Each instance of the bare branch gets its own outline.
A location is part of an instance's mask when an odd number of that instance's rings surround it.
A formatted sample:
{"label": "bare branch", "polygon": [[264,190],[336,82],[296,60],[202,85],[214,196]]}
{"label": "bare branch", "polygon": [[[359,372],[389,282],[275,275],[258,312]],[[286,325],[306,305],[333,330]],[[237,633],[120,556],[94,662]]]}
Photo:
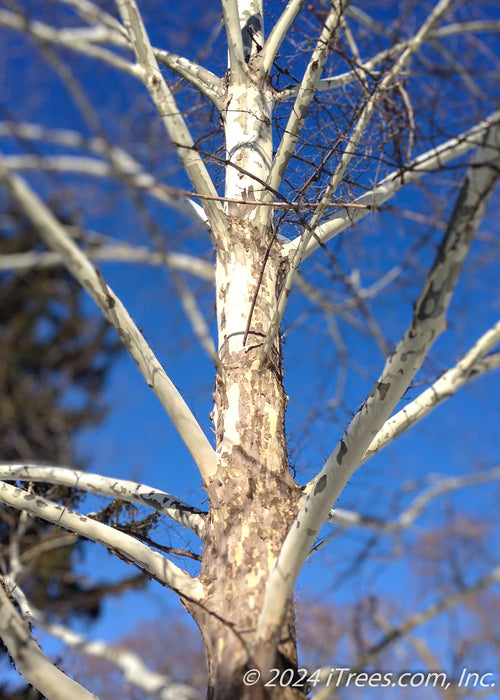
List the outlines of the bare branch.
{"label": "bare branch", "polygon": [[343,529],[358,527],[381,532],[397,532],[412,525],[433,500],[446,493],[456,490],[500,480],[500,466],[493,469],[456,477],[434,477],[432,483],[414,498],[410,504],[396,517],[389,520],[363,515],[356,512],[340,508],[331,509],[328,519],[329,523],[339,526]]}
{"label": "bare branch", "polygon": [[[160,199],[165,199],[181,210],[186,211],[192,216],[199,209],[204,216],[203,209],[191,200],[180,195],[171,195],[155,182],[152,177],[142,172],[140,167],[124,150],[111,148],[103,137],[92,140],[94,150],[103,151],[110,163],[79,156],[48,156],[44,158],[36,156],[11,156],[5,158],[5,164],[9,167],[15,169],[30,167],[38,170],[42,168],[51,170],[58,169],[82,172],[99,176],[117,175],[125,178],[127,184],[142,188],[147,184],[149,192],[160,194]],[[206,322],[199,308],[194,295],[178,274],[176,269],[173,265],[171,270],[173,282],[187,316],[198,339],[212,361],[220,372],[220,362]],[[17,134],[24,133],[33,138],[41,138],[38,128],[30,128],[31,125],[22,125],[24,129],[13,129]],[[57,133],[48,135],[53,139],[75,142],[75,134]],[[170,257],[164,250],[163,264],[170,269]],[[162,237],[159,237],[159,250],[165,249],[165,245]],[[90,122],[95,124],[97,118],[91,113]],[[92,112],[90,106],[86,105],[88,111]],[[97,128],[98,133],[102,130]]]}
{"label": "bare branch", "polygon": [[203,95],[209,99],[221,112],[223,105],[220,94],[221,84],[221,80],[217,76],[207,69],[183,57],[167,51],[153,47],[153,51],[156,58],[159,63],[167,67],[195,87]]}
{"label": "bare branch", "polygon": [[500,566],[497,566],[488,574],[480,579],[475,583],[447,596],[437,603],[429,606],[424,610],[411,616],[401,625],[392,629],[389,633],[365,654],[362,657],[356,664],[356,668],[361,668],[366,666],[373,662],[386,648],[397,640],[403,638],[416,628],[441,613],[452,608],[464,600],[486,589],[500,581]]}
{"label": "bare branch", "polygon": [[148,384],[155,392],[194,459],[204,479],[208,479],[216,471],[216,454],[192,413],[161,365],[119,299],[105,282],[100,274],[78,247],[61,224],[33,190],[19,176],[12,173],[0,162],[0,178],[33,223],[48,246],[58,252],[63,258],[68,269],[86,290],[117,332],[140,369]]}
{"label": "bare branch", "polygon": [[[396,627],[392,627],[388,624],[384,625],[387,629],[386,633],[382,639],[358,659],[356,663],[350,666],[349,672],[355,674],[372,665],[384,650],[399,640],[405,638],[415,629],[442,613],[453,608],[460,603],[498,583],[500,579],[500,566],[497,566],[488,574],[480,579],[474,584],[464,587],[460,590],[447,596],[437,603],[430,605],[424,610],[411,616],[402,624]],[[328,682],[328,686],[322,688],[314,694],[313,700],[331,700],[333,690],[342,686],[340,679],[331,673],[332,669],[327,667],[319,673],[320,682]],[[444,688],[456,685],[450,681]],[[392,677],[396,680],[396,673]]]}
{"label": "bare branch", "polygon": [[122,671],[125,680],[145,692],[151,697],[160,700],[201,700],[200,694],[193,688],[186,684],[177,682],[167,675],[158,673],[148,667],[140,657],[134,651],[121,647],[113,646],[102,640],[91,640],[61,624],[51,623],[42,613],[31,606],[31,615],[34,623],[48,633],[59,639],[67,645],[73,648],[79,653],[105,659],[115,665]]}
{"label": "bare branch", "polygon": [[154,578],[186,598],[199,601],[203,595],[203,586],[199,580],[191,576],[157,552],[133,537],[91,518],[75,512],[39,496],[4,482],[0,482],[0,502],[45,520],[104,546],[124,557],[127,562],[138,566]]}
{"label": "bare branch", "polygon": [[[481,376],[486,372],[500,368],[500,352],[486,354],[500,342],[500,321],[482,336],[468,352],[454,367],[449,369],[427,389],[406,406],[386,421],[371,443],[362,460],[361,465],[389,444],[407,430],[421,420],[440,404],[455,394],[457,390],[472,380]],[[340,509],[330,510],[329,519],[345,527],[360,525],[381,530],[396,530],[411,524],[423,508],[419,506],[415,511],[411,505],[396,519],[390,522],[368,518]],[[495,479],[500,477],[500,469],[464,477],[443,480],[426,491],[430,500],[444,491],[468,485]],[[307,494],[314,485],[310,484],[303,490]],[[414,501],[420,503],[420,497]],[[442,490],[439,484],[443,484]]]}
{"label": "bare branch", "polygon": [[[117,0],[117,4],[133,45],[140,71],[140,76],[145,84],[180,158],[183,165],[195,189],[200,194],[217,198],[217,192],[203,161],[197,152],[194,142],[169,88],[161,73],[135,0]],[[203,199],[203,206],[214,232],[225,225],[225,216],[221,204],[215,199]]]}
{"label": "bare branch", "polygon": [[[122,263],[147,264],[157,266],[167,266],[183,272],[186,272],[206,281],[213,282],[214,274],[213,265],[205,260],[183,253],[158,252],[142,246],[135,246],[123,244],[92,246],[85,250],[85,254],[90,260]],[[24,271],[34,268],[47,268],[54,267],[64,264],[63,258],[59,253],[52,251],[43,252],[29,251],[28,252],[0,255],[0,270]]]}
{"label": "bare branch", "polygon": [[188,528],[197,534],[201,534],[204,526],[204,516],[203,512],[162,491],[137,482],[109,477],[77,470],[72,468],[56,466],[47,466],[19,463],[0,464],[0,480],[9,481],[30,481],[69,486],[76,489],[80,489],[90,493],[139,504],[152,508]]}
{"label": "bare branch", "polygon": [[[198,89],[200,93],[204,95],[220,108],[220,99],[218,93],[221,82],[217,76],[207,69],[182,57],[163,49],[153,48],[157,60]],[[59,0],[70,5],[90,24],[97,24],[91,29],[103,33],[103,25],[113,31],[104,36],[87,40],[102,41],[109,41],[119,46],[132,49],[127,32],[121,23],[89,0]]]}
{"label": "bare branch", "polygon": [[[403,168],[393,172],[372,189],[359,197],[352,203],[356,206],[344,208],[339,204],[339,212],[332,218],[317,226],[314,233],[304,251],[304,259],[332,238],[338,235],[371,213],[392,197],[407,184],[414,183],[424,175],[441,167],[450,161],[459,157],[476,147],[482,140],[486,131],[492,126],[500,122],[500,111],[496,111],[483,121],[461,134],[426,152],[410,162]],[[301,240],[300,236],[283,245],[283,255],[287,257],[292,255],[299,245]]]}
{"label": "bare branch", "polygon": [[456,391],[472,380],[491,370],[500,367],[500,351],[491,355],[485,354],[500,342],[500,321],[495,326],[482,336],[466,355],[452,368],[448,370],[426,390],[392,417],[386,421],[368,448],[363,458],[363,463],[390,443],[400,435],[425,417],[437,406],[454,395]]}
{"label": "bare branch", "polygon": [[263,638],[279,629],[297,577],[320,529],[346,483],[361,463],[364,455],[372,440],[389,416],[421,366],[430,348],[445,327],[445,316],[457,278],[488,200],[499,177],[498,156],[500,145],[500,127],[495,125],[489,129],[468,170],[440,249],[415,308],[410,326],[387,363],[378,382],[357,413],[334,451],[330,455],[322,470],[311,482],[312,489],[290,529],[267,583],[265,599],[258,626],[258,637]]}
{"label": "bare branch", "polygon": [[329,54],[332,41],[340,25],[340,21],[343,10],[343,0],[335,0],[326,20],[314,51],[311,56],[303,77],[296,100],[292,109],[282,138],[277,150],[268,178],[269,194],[278,190],[295,147],[317,87],[323,69]]}
{"label": "bare branch", "polygon": [[173,283],[185,314],[197,339],[209,358],[214,364],[219,374],[223,373],[224,369],[216,349],[214,341],[211,334],[209,326],[200,308],[195,295],[191,290],[189,285],[185,284],[174,268],[172,272]]}
{"label": "bare branch", "polygon": [[458,22],[443,26],[434,32],[432,37],[441,37],[462,34],[466,32],[475,33],[496,32],[500,32],[500,20],[494,18],[487,20],[475,20],[463,22]]}
{"label": "bare branch", "polygon": [[[317,87],[317,92],[325,91],[343,87],[359,80],[361,71],[367,72],[366,69],[366,64],[362,64],[359,68],[351,71],[327,78],[324,78],[319,81]],[[279,91],[276,97],[276,103],[280,103],[290,99],[296,98],[301,86],[295,85]],[[371,71],[372,76],[377,75],[377,72]]]}
{"label": "bare branch", "polygon": [[[435,29],[431,32],[431,38],[435,38],[459,34],[463,34],[467,32],[474,33],[495,32],[500,31],[500,20],[493,18],[485,20],[472,20],[460,22],[454,22]],[[386,37],[393,38],[394,34],[384,25],[378,22],[358,7],[352,5],[347,9],[347,14],[379,35]],[[406,44],[406,41],[397,43],[399,50]]]}
{"label": "bare branch", "polygon": [[[373,77],[379,74],[375,68],[382,63],[396,56],[406,49],[409,40],[396,43],[365,62],[361,63],[354,69],[345,73],[321,79],[318,84],[317,91],[325,91],[343,87],[359,80],[361,76],[369,74]],[[500,22],[492,19],[450,24],[433,30],[429,35],[429,40],[435,41],[440,38],[457,34],[488,32],[500,32]],[[296,97],[300,86],[294,85],[280,90],[276,98],[277,103]],[[387,35],[386,29],[373,21],[369,23],[370,28],[385,36]],[[354,8],[349,6],[347,13],[352,15]],[[360,11],[356,7],[356,12]]]}
{"label": "bare branch", "polygon": [[[89,27],[56,28],[36,20],[27,21],[23,16],[7,10],[0,9],[0,25],[29,34],[39,41],[61,46],[103,61],[116,68],[136,77],[141,77],[138,67],[124,59],[116,53],[98,45],[100,43],[110,43],[118,47],[128,49],[132,48],[125,29],[117,22],[104,21],[106,17],[115,19],[105,13],[99,13],[99,17],[95,16],[94,21],[98,19],[100,23]],[[221,80],[209,70],[173,53],[160,49],[152,48],[157,60],[195,87],[217,107],[222,108],[219,93]]]}
{"label": "bare branch", "polygon": [[[59,45],[98,59],[116,68],[136,77],[141,77],[138,67],[111,51],[93,43],[97,37],[96,30],[72,28],[57,29],[36,20],[28,21],[22,16],[6,10],[0,9],[0,26],[4,26],[30,34],[39,41]],[[107,39],[110,35],[109,30],[98,28],[100,39],[104,38],[104,31]],[[90,30],[92,34],[88,35]]]}
{"label": "bare branch", "polygon": [[84,21],[91,25],[102,25],[111,29],[115,32],[123,36],[127,34],[118,19],[90,0],[57,0],[63,4],[72,7]]}
{"label": "bare branch", "polygon": [[[266,362],[278,331],[297,269],[305,256],[308,245],[315,235],[315,231],[319,223],[344,177],[347,168],[355,154],[358,145],[366,129],[374,111],[379,95],[390,85],[406,66],[412,57],[428,36],[433,26],[439,21],[450,5],[451,0],[440,0],[412,39],[408,41],[408,45],[396,63],[380,82],[373,93],[368,94],[366,103],[354,128],[340,161],[315,209],[307,228],[303,231],[300,241],[291,258],[286,278],[280,293],[276,312],[270,324],[268,332],[261,351],[259,360],[261,365]],[[270,176],[270,184],[273,189],[278,189],[273,184],[272,176],[273,169]],[[306,104],[306,110],[314,94],[315,90]],[[279,148],[273,168],[280,155]],[[283,165],[278,170],[283,173]]]}
{"label": "bare branch", "polygon": [[263,76],[268,76],[280,46],[304,4],[305,0],[290,0],[274,26],[262,50],[261,55]]}
{"label": "bare branch", "polygon": [[71,679],[50,662],[31,635],[28,623],[22,619],[12,603],[1,581],[0,582],[0,637],[8,649],[19,671],[27,681],[47,697],[53,700],[98,700],[96,696]]}
{"label": "bare branch", "polygon": [[101,138],[86,138],[79,132],[67,129],[47,129],[37,124],[6,122],[0,122],[0,136],[13,135],[24,140],[32,140],[85,149],[105,157],[106,161],[83,156],[69,155],[44,156],[31,154],[13,155],[6,157],[6,162],[14,169],[30,170],[31,169],[80,173],[96,177],[108,177],[114,175],[124,179],[126,183],[138,189],[147,191],[149,195],[185,213],[204,227],[208,228],[208,220],[201,206],[192,200],[187,193],[175,190],[159,182],[149,173],[124,149],[109,145]]}
{"label": "bare branch", "polygon": [[238,4],[237,0],[222,0],[222,5],[224,17],[224,23],[226,32],[229,58],[229,66],[231,73],[230,77],[232,82],[237,82],[243,79],[247,71],[244,54],[242,34],[240,23]]}

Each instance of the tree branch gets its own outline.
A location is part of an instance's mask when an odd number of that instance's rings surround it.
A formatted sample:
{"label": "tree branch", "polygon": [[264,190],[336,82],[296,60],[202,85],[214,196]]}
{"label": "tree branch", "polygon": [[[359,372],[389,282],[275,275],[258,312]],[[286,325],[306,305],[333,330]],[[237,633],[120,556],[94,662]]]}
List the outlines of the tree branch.
{"label": "tree branch", "polygon": [[118,34],[122,36],[126,36],[126,32],[118,19],[90,0],[57,0],[63,4],[72,7],[81,18],[89,24],[94,25],[102,25],[112,30],[114,35]]}
{"label": "tree branch", "polygon": [[96,696],[71,679],[50,662],[31,635],[28,623],[20,617],[9,597],[1,581],[0,582],[0,636],[20,672],[27,682],[33,686],[44,695],[52,700],[98,700]]}
{"label": "tree branch", "polygon": [[[402,168],[390,174],[371,190],[360,196],[349,206],[343,209],[339,204],[340,211],[333,217],[317,226],[303,253],[304,259],[331,239],[344,231],[371,213],[392,197],[406,185],[416,182],[424,175],[441,167],[450,161],[459,157],[476,147],[483,140],[485,132],[491,127],[500,123],[500,111],[495,111],[489,117],[465,132],[422,154]],[[292,256],[300,243],[301,235],[283,245],[282,254],[286,257]]]}
{"label": "tree branch", "polygon": [[[186,272],[206,281],[213,282],[214,276],[213,265],[205,260],[187,254],[179,253],[158,252],[143,246],[135,246],[123,244],[90,246],[84,251],[89,260],[123,263],[146,264],[157,266],[167,266],[183,272]],[[34,268],[47,268],[54,267],[64,264],[63,257],[55,251],[40,252],[36,251],[28,251],[21,253],[15,253],[0,255],[0,270],[24,271]]]}
{"label": "tree branch", "polygon": [[76,489],[80,489],[93,494],[147,506],[165,515],[199,535],[202,531],[204,526],[204,513],[198,509],[186,504],[167,493],[136,482],[93,474],[66,467],[25,464],[5,464],[0,464],[0,480],[9,481],[30,481],[69,486]]}
{"label": "tree branch", "polygon": [[222,206],[217,199],[217,192],[203,161],[197,152],[192,137],[177,106],[174,98],[160,70],[135,0],[117,0],[117,4],[133,45],[140,71],[140,75],[147,88],[185,169],[197,193],[216,198],[203,200],[203,207],[211,224],[211,228],[215,232],[221,227],[225,227],[225,216]]}
{"label": "tree branch", "polygon": [[[111,23],[104,20],[102,14],[98,17],[94,15],[94,22],[100,21],[100,24],[88,27],[57,28],[36,20],[28,20],[23,16],[10,11],[0,9],[0,25],[19,31],[28,33],[39,41],[57,45],[101,60],[114,67],[137,77],[141,77],[137,67],[110,50],[95,44],[107,42],[121,48],[132,49],[131,44],[125,29],[119,22]],[[152,48],[157,60],[192,85],[219,109],[221,109],[221,101],[219,93],[221,82],[219,78],[209,70],[173,53],[160,49]]]}
{"label": "tree branch", "polygon": [[[500,367],[500,352],[486,354],[496,345],[500,342],[500,321],[482,336],[469,351],[454,367],[449,369],[427,389],[393,416],[387,420],[372,441],[363,458],[361,465],[430,413],[433,409],[452,396],[468,382],[481,376],[485,373]],[[403,527],[397,524],[403,516],[394,521],[394,526],[371,519],[362,519],[355,513],[335,509],[330,512],[329,519],[350,526],[363,522],[366,525],[372,524],[375,529],[393,529]],[[310,483],[303,489],[306,495],[312,488],[314,483]]]}
{"label": "tree branch", "polygon": [[411,616],[401,625],[392,629],[388,634],[368,651],[356,664],[356,669],[360,669],[370,664],[389,646],[399,639],[407,635],[414,629],[441,613],[448,610],[469,597],[486,589],[500,581],[500,566],[497,566],[488,574],[480,579],[474,584],[465,587],[461,590],[448,596],[439,602],[429,606],[424,610]]}
{"label": "tree branch", "polygon": [[[375,645],[360,657],[357,662],[349,667],[349,672],[355,674],[372,665],[383,651],[399,640],[409,635],[413,630],[432,619],[441,613],[452,608],[468,598],[500,582],[500,566],[497,566],[488,574],[474,584],[465,587],[461,590],[448,596],[437,603],[429,606],[424,610],[411,616],[402,624],[397,627],[389,628],[385,636]],[[339,676],[332,675],[332,669],[327,667],[319,673],[320,682],[328,681],[329,685],[322,688],[314,694],[312,700],[331,700],[333,691],[337,688],[342,688]],[[396,681],[396,673],[392,676]]]}
{"label": "tree branch", "polygon": [[[348,85],[359,80],[361,71],[367,73],[367,64],[362,64],[354,70],[331,77],[320,79],[317,86],[317,92],[320,92],[347,86]],[[300,88],[297,84],[286,88],[279,91],[275,100],[278,104],[287,100],[292,99],[297,97]],[[379,75],[375,71],[370,71],[372,77]]]}
{"label": "tree branch", "polygon": [[454,367],[449,369],[427,389],[397,413],[386,421],[368,448],[363,458],[363,463],[390,443],[404,432],[426,416],[437,406],[447,399],[452,397],[456,391],[472,380],[491,370],[500,367],[500,352],[486,355],[488,351],[500,342],[500,321],[495,326],[482,336],[473,347]]}
{"label": "tree branch", "polygon": [[311,103],[314,97],[319,80],[330,51],[332,41],[340,25],[340,21],[344,6],[343,0],[335,0],[326,20],[315,48],[311,56],[300,85],[299,91],[293,107],[290,113],[287,125],[273,161],[268,178],[269,194],[278,191],[293,153]]}
{"label": "tree branch", "polygon": [[115,329],[137,364],[148,384],[155,392],[171,419],[177,431],[193,457],[204,479],[208,479],[216,470],[216,453],[182,397],[166,373],[119,299],[71,238],[61,224],[33,190],[18,175],[11,173],[4,165],[0,155],[0,179],[33,223],[48,246],[58,252],[63,258],[67,268],[92,297],[107,319]]}
{"label": "tree branch", "polygon": [[[409,40],[399,42],[382,51],[372,58],[358,65],[355,69],[342,74],[321,79],[317,87],[318,92],[340,88],[357,81],[361,75],[369,74],[373,77],[379,73],[374,69],[382,63],[393,58],[406,49]],[[456,23],[441,27],[431,31],[428,38],[432,41],[444,37],[467,32],[475,33],[484,32],[500,32],[500,21],[490,20],[479,20],[470,22]],[[276,99],[277,103],[296,97],[300,86],[292,85],[279,91]],[[347,13],[352,15],[353,7],[348,7]],[[388,34],[382,26],[379,33]],[[375,29],[376,23],[372,23],[369,28]]]}
{"label": "tree branch", "polygon": [[[280,293],[276,311],[270,324],[267,335],[262,347],[259,359],[261,366],[266,362],[279,329],[296,273],[300,264],[305,257],[305,253],[319,223],[344,177],[348,166],[355,154],[356,150],[372,116],[379,97],[389,86],[408,64],[411,58],[426,39],[432,28],[442,17],[450,5],[451,0],[440,0],[411,40],[397,61],[380,82],[372,93],[367,96],[366,103],[346,145],[340,161],[315,209],[310,221],[302,233],[299,243],[290,259],[288,271]],[[275,161],[279,159],[279,148]],[[271,176],[269,185],[273,186]],[[278,172],[283,172],[281,167]]]}
{"label": "tree branch", "polygon": [[454,477],[435,478],[434,482],[413,498],[412,502],[397,516],[389,520],[363,515],[356,512],[340,508],[330,510],[327,522],[339,526],[343,529],[358,527],[381,532],[397,532],[411,526],[432,501],[445,493],[460,489],[492,482],[500,480],[500,466],[490,470]]}
{"label": "tree branch", "polygon": [[213,103],[219,111],[222,111],[223,105],[220,93],[221,85],[221,80],[213,73],[204,67],[192,62],[185,58],[164,50],[153,47],[153,51],[156,58],[159,63],[165,66],[192,85],[203,95]]}
{"label": "tree branch", "polygon": [[31,606],[30,610],[33,621],[46,632],[56,637],[79,653],[105,659],[118,667],[123,673],[124,679],[157,700],[201,700],[200,694],[193,688],[186,684],[177,682],[167,675],[156,672],[147,666],[141,658],[134,651],[121,647],[113,646],[104,641],[98,640],[91,640],[61,624],[51,623],[42,613]]}
{"label": "tree branch", "polygon": [[378,382],[357,413],[334,451],[330,455],[323,468],[308,486],[312,489],[290,529],[267,583],[265,597],[258,627],[258,638],[267,638],[280,630],[286,607],[292,595],[294,584],[318,533],[339,495],[354,472],[359,466],[372,440],[389,416],[421,366],[429,350],[445,326],[445,316],[457,278],[488,200],[499,177],[498,156],[500,145],[500,127],[496,125],[491,127],[467,172],[439,251],[416,306],[409,327],[387,363]]}
{"label": "tree branch", "polygon": [[137,66],[124,59],[116,53],[92,43],[99,35],[101,39],[109,38],[110,30],[103,27],[102,29],[96,28],[101,33],[96,35],[96,29],[67,28],[59,29],[50,26],[36,20],[27,21],[23,16],[0,8],[0,25],[29,34],[39,41],[59,45],[71,50],[99,59],[116,68],[136,77],[140,77],[140,72]]}
{"label": "tree branch", "polygon": [[39,141],[89,150],[105,157],[106,161],[79,155],[10,155],[5,158],[5,162],[14,169],[36,169],[80,173],[96,177],[107,177],[115,174],[124,180],[126,184],[147,192],[151,196],[185,213],[206,229],[208,225],[208,220],[201,206],[192,200],[188,193],[171,188],[159,182],[149,173],[124,149],[111,146],[101,138],[86,138],[76,131],[65,129],[47,129],[37,124],[24,123],[0,122],[0,136],[13,135],[21,139]]}
{"label": "tree branch", "polygon": [[290,0],[279,18],[275,24],[261,52],[262,68],[263,78],[269,75],[277,53],[290,28],[298,15],[304,4],[305,0]]}
{"label": "tree branch", "polygon": [[231,82],[243,82],[247,71],[245,60],[241,27],[237,0],[222,0],[223,15],[228,47],[230,75]]}
{"label": "tree branch", "polygon": [[133,537],[89,517],[84,516],[46,499],[4,482],[0,482],[0,502],[45,520],[104,546],[122,556],[124,560],[142,569],[156,580],[170,588],[182,597],[197,601],[203,597],[203,586],[198,579],[194,578],[160,554]]}

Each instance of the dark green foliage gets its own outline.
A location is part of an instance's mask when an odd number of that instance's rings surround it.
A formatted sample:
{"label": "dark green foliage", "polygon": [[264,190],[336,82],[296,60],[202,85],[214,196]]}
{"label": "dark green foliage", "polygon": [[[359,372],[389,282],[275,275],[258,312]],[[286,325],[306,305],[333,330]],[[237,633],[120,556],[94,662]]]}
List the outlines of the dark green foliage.
{"label": "dark green foliage", "polygon": [[[98,322],[83,311],[84,293],[64,268],[33,269],[19,273],[1,272],[0,277],[0,420],[3,428],[0,437],[0,457],[5,460],[21,459],[65,463],[74,460],[73,437],[77,431],[99,423],[103,417],[102,390],[106,374],[116,354],[118,346],[104,320]],[[36,233],[20,221],[20,229],[14,236],[0,228],[0,254],[40,249]]]}
{"label": "dark green foliage", "polygon": [[[90,315],[84,292],[62,267],[38,268],[18,272],[2,271],[0,277],[0,462],[33,462],[84,467],[75,451],[75,438],[80,431],[99,424],[106,412],[102,397],[106,378],[119,350],[119,344],[104,321]],[[87,587],[73,571],[75,554],[79,545],[75,537],[38,519],[24,520],[20,512],[0,507],[0,558],[8,568],[12,541],[17,542],[23,569],[19,582],[31,602],[49,615],[65,618],[73,613],[94,619],[99,613],[101,600],[109,591],[110,586]],[[36,233],[17,211],[10,209],[0,220],[0,255],[43,249]],[[29,488],[69,507],[76,505],[80,496],[74,489],[34,484]],[[0,689],[1,698],[33,700],[42,696],[26,687],[9,694],[6,689]],[[137,576],[112,587],[114,591],[137,584]]]}
{"label": "dark green foliage", "polygon": [[15,690],[9,690],[3,683],[0,687],[0,697],[4,700],[45,700],[43,695],[31,686],[24,686],[23,688]]}

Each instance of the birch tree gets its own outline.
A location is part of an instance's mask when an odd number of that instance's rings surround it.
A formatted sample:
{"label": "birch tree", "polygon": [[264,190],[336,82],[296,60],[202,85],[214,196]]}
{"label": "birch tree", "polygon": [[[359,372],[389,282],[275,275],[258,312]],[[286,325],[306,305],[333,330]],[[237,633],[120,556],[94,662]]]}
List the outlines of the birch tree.
{"label": "birch tree", "polygon": [[[5,192],[38,231],[46,249],[2,257],[4,270],[63,264],[87,292],[118,335],[187,449],[186,468],[197,467],[203,483],[206,504],[188,504],[166,491],[173,464],[166,464],[164,483],[155,486],[74,470],[71,465],[10,463],[0,465],[0,500],[4,507],[24,511],[103,546],[177,594],[200,628],[206,651],[209,699],[295,698],[307,691],[297,655],[293,600],[296,581],[326,522],[351,523],[361,516],[332,510],[352,476],[363,464],[472,380],[499,367],[500,322],[482,330],[462,355],[414,398],[402,403],[446,326],[454,290],[499,178],[500,116],[498,109],[498,17],[486,6],[442,0],[424,5],[355,6],[345,0],[262,4],[262,0],[221,0],[220,30],[211,41],[209,59],[178,55],[157,44],[156,4],[117,0],[115,8],[88,0],[62,0],[45,8],[8,4],[0,10],[0,25],[9,36],[23,36],[57,76],[79,115],[81,131],[68,124],[15,120],[15,110],[1,124],[0,180]],[[350,307],[359,310],[385,354],[377,369],[378,378],[338,435],[331,425],[329,455],[305,484],[290,465],[285,422],[288,400],[283,371],[282,329],[297,290],[327,312],[332,323],[340,312],[308,273],[322,259],[334,270],[339,242],[356,236],[368,220],[379,227],[382,215],[424,187],[432,193],[442,183],[451,199],[443,226],[435,224],[436,250],[413,300],[405,306],[406,321],[395,329],[388,349],[364,305],[367,294],[354,274],[349,279]],[[214,367],[213,435],[202,426],[126,308],[97,265],[107,259],[149,262],[166,267],[201,350],[209,357]],[[138,537],[30,492],[26,482],[80,487],[84,492],[147,506],[200,539],[203,555],[195,574]],[[50,186],[56,175],[113,181],[130,196],[155,247],[131,245],[114,230],[112,238],[96,235],[84,217],[76,234],[51,211]],[[27,620],[44,622],[22,594],[12,562],[4,566],[0,600],[0,635],[25,679],[50,699],[95,697],[51,663],[33,639]],[[183,170],[176,187],[143,165],[132,125],[127,148],[116,142],[106,121],[106,104],[98,90],[100,69],[109,77],[104,93],[112,102],[114,90],[126,90],[128,102],[147,94],[162,130],[155,143],[163,157],[175,157]],[[213,251],[213,265],[189,250],[174,251],[176,241],[147,214],[146,200],[193,221],[203,245]],[[215,334],[199,303],[190,280],[196,277],[212,282],[216,315]],[[392,527],[409,526],[431,495],[413,503]],[[189,690],[162,678],[163,697],[189,697]],[[498,567],[471,586],[470,593],[492,585],[500,578]],[[405,267],[404,259],[378,285],[388,284]],[[419,222],[436,222],[431,204]],[[207,119],[196,119],[197,108],[213,120],[207,136]],[[431,615],[459,601],[452,599],[427,613]],[[393,226],[406,226],[403,212]]]}

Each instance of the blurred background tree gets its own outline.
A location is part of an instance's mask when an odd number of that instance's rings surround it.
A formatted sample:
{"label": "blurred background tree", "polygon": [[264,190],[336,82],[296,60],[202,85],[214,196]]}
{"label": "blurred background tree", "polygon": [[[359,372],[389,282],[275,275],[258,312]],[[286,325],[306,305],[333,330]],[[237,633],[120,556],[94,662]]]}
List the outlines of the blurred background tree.
{"label": "blurred background tree", "polygon": [[[68,465],[83,469],[86,462],[76,449],[76,437],[102,422],[107,410],[103,395],[109,372],[122,347],[105,322],[91,315],[83,290],[62,267],[32,268],[22,271],[0,271],[0,425],[0,462],[29,462]],[[35,605],[45,611],[49,617],[67,621],[72,615],[93,620],[98,616],[103,596],[141,584],[141,577],[133,576],[116,584],[90,585],[74,570],[78,559],[82,554],[82,543],[74,535],[38,519],[30,518],[19,512],[0,508],[0,566],[7,572],[19,560],[22,584]],[[13,205],[4,207],[0,222],[0,256],[41,250],[37,232]],[[30,491],[44,495],[70,507],[76,507],[80,497],[78,490],[57,486],[29,484]],[[27,685],[23,690],[9,691],[1,687],[2,698],[31,700],[39,695]],[[61,213],[61,220],[70,223]]]}

